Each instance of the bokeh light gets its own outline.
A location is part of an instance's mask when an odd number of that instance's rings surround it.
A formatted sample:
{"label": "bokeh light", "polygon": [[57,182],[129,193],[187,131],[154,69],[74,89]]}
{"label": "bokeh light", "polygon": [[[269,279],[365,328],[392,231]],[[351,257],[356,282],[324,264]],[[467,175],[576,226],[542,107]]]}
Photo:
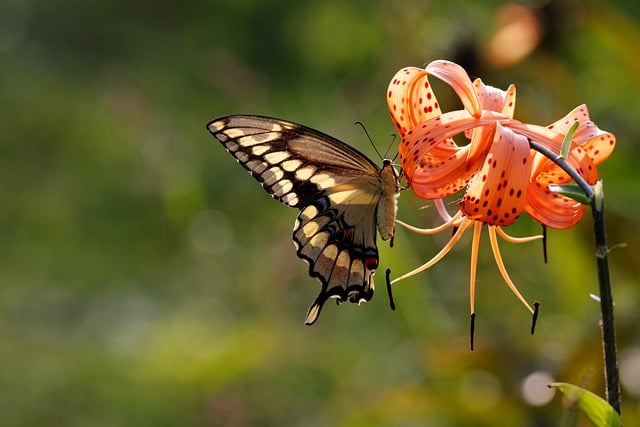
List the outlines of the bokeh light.
{"label": "bokeh light", "polygon": [[537,371],[530,374],[522,381],[521,392],[523,397],[526,402],[533,406],[540,406],[545,405],[551,401],[555,394],[555,390],[548,387],[548,385],[554,382],[554,378],[547,372],[541,371]]}

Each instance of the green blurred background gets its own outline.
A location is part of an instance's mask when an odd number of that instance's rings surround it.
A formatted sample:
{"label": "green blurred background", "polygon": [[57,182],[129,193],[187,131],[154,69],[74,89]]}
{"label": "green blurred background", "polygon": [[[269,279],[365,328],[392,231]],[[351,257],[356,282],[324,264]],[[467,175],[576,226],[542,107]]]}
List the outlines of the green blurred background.
{"label": "green blurred background", "polygon": [[[612,253],[612,276],[616,301],[626,426],[640,425],[640,367],[639,296],[640,192],[638,186],[640,118],[640,5],[629,1],[529,1],[524,3],[408,0],[371,2],[334,0],[264,2],[255,0],[139,1],[2,0],[0,12],[0,424],[7,426],[518,426],[590,425],[557,396],[547,401],[544,383],[553,380],[573,382],[603,394],[598,305],[588,294],[597,293],[590,214],[573,230],[549,232],[549,263],[544,265],[539,244],[500,245],[510,273],[527,299],[543,303],[536,335],[528,335],[530,316],[504,285],[484,237],[478,276],[476,351],[468,350],[469,236],[438,266],[395,287],[398,311],[390,312],[379,273],[377,298],[361,306],[328,304],[314,327],[303,326],[304,313],[320,288],[292,249],[291,230],[296,212],[274,202],[204,129],[208,119],[231,113],[265,114],[303,123],[338,137],[377,158],[356,120],[362,120],[381,152],[397,143],[384,101],[387,84],[398,69],[439,59],[455,60],[488,84],[503,88],[513,81],[518,87],[517,119],[542,124],[553,122],[580,103],[588,103],[593,121],[617,135],[617,150],[599,170],[605,182],[610,245],[626,242],[628,246]],[[434,256],[449,236],[426,237],[399,230],[393,250],[381,243],[381,271],[390,266],[396,276]],[[423,227],[435,224],[434,208],[404,191],[398,218]],[[540,231],[532,219],[520,219],[511,234],[526,235]],[[505,60],[500,56],[527,45],[532,46],[519,57]],[[445,92],[440,103],[455,108],[454,99]]]}

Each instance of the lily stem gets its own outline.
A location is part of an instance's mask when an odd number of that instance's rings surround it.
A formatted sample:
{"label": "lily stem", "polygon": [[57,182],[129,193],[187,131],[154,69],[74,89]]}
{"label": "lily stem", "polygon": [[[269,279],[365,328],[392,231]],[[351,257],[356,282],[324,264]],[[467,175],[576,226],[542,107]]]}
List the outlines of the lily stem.
{"label": "lily stem", "polygon": [[534,150],[539,152],[552,161],[568,174],[578,185],[589,199],[592,213],[596,251],[596,260],[600,295],[601,319],[601,330],[603,343],[604,363],[604,372],[606,388],[606,399],[618,414],[621,414],[621,402],[619,372],[618,370],[615,332],[614,309],[608,262],[608,256],[609,250],[607,244],[604,210],[604,195],[601,181],[592,186],[587,183],[565,159],[537,142],[529,140],[530,147]]}
{"label": "lily stem", "polygon": [[616,344],[614,314],[614,305],[608,263],[608,251],[604,211],[604,195],[601,180],[595,185],[595,196],[591,202],[596,250],[596,259],[598,274],[602,322],[601,326],[603,339],[603,347],[605,362],[606,399],[619,414],[621,414],[620,384],[616,352]]}

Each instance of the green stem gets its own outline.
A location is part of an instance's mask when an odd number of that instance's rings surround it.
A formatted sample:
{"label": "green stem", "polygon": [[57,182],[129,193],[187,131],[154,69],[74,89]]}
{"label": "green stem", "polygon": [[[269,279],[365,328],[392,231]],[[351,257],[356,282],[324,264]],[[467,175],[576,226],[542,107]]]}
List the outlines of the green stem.
{"label": "green stem", "polygon": [[534,150],[539,152],[552,161],[573,178],[583,191],[591,203],[596,251],[596,260],[600,295],[601,317],[601,329],[603,344],[606,392],[606,398],[609,404],[615,409],[617,413],[621,415],[621,407],[620,384],[617,360],[614,315],[614,308],[608,263],[608,256],[609,250],[607,244],[604,210],[604,195],[601,180],[593,187],[587,183],[565,159],[537,142],[529,140],[530,147]]}
{"label": "green stem", "polygon": [[616,352],[616,344],[614,314],[614,308],[608,263],[608,256],[609,250],[607,244],[604,210],[604,196],[601,180],[595,185],[595,196],[591,202],[596,250],[596,259],[598,274],[602,320],[601,326],[603,339],[603,347],[605,362],[606,399],[619,414],[621,414],[621,402],[619,376]]}

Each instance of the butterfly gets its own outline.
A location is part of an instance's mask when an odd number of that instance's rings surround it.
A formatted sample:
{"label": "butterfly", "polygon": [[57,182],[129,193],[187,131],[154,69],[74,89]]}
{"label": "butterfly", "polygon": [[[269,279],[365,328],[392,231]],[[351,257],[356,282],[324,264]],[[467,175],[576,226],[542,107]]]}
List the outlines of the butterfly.
{"label": "butterfly", "polygon": [[295,123],[268,117],[249,115],[232,115],[214,119],[207,124],[207,129],[227,150],[262,186],[272,197],[286,205],[300,210],[293,229],[293,239],[298,257],[309,263],[309,275],[320,280],[323,288],[306,313],[305,324],[310,325],[316,321],[325,302],[330,298],[335,298],[338,304],[347,301],[359,304],[370,300],[374,292],[373,277],[379,261],[376,239],[376,228],[384,241],[393,240],[398,196],[400,191],[399,176],[387,158],[380,168],[363,154],[345,143],[321,132]]}

